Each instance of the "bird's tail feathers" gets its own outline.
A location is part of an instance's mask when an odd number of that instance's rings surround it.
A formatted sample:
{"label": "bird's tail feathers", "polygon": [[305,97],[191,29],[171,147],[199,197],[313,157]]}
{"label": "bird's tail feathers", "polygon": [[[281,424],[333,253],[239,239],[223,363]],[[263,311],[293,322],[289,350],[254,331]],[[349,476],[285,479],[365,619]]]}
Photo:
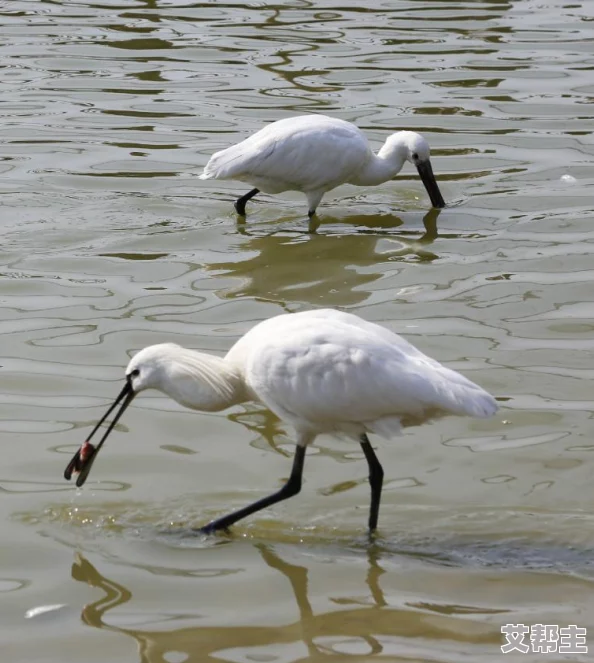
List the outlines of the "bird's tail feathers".
{"label": "bird's tail feathers", "polygon": [[493,396],[474,383],[469,382],[469,384],[454,385],[449,391],[448,396],[452,413],[480,418],[487,418],[492,416],[498,411],[498,404]]}

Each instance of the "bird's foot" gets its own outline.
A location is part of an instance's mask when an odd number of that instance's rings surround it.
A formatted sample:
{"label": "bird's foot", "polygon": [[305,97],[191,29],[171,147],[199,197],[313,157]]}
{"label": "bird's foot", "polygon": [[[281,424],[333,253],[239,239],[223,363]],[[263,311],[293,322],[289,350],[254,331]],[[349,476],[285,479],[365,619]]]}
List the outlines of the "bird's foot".
{"label": "bird's foot", "polygon": [[209,536],[215,534],[220,531],[224,532],[226,534],[230,533],[228,527],[217,527],[215,523],[213,522],[195,530],[194,531],[199,534]]}
{"label": "bird's foot", "polygon": [[369,544],[373,544],[377,542],[379,538],[379,535],[377,529],[372,529],[374,530],[369,529],[367,533],[367,540]]}
{"label": "bird's foot", "polygon": [[320,225],[320,221],[318,217],[314,214],[313,218],[312,216],[309,217],[308,229],[308,233],[311,234],[315,234],[318,229]]}
{"label": "bird's foot", "polygon": [[246,216],[245,203],[240,203],[239,201],[235,201],[234,203],[234,207],[238,215],[244,217]]}

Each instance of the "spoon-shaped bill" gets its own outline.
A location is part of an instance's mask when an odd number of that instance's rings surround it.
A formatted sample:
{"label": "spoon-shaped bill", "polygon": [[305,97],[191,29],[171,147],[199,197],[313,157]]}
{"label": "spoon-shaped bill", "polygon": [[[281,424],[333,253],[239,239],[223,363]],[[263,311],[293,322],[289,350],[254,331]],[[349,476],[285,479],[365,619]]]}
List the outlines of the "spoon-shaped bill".
{"label": "spoon-shaped bill", "polygon": [[418,163],[417,168],[420,177],[430,198],[433,207],[438,208],[442,208],[446,205],[438,186],[432,168],[431,163],[428,159]]}
{"label": "spoon-shaped bill", "polygon": [[[114,402],[96,425],[87,439],[75,454],[65,469],[64,476],[66,480],[70,480],[73,473],[79,473],[76,482],[76,486],[80,487],[85,483],[95,459],[104,442],[135,396],[130,382],[128,380]],[[121,403],[120,407],[97,446],[95,447],[90,441],[96,432],[113,411]]]}

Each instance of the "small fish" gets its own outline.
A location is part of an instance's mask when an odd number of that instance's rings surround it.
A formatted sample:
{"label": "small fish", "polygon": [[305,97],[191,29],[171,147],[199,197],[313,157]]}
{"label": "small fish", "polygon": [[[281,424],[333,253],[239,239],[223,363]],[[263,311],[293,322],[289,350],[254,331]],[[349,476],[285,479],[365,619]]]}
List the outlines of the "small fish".
{"label": "small fish", "polygon": [[37,617],[47,613],[63,609],[63,608],[67,607],[67,604],[53,604],[49,605],[38,606],[33,608],[26,611],[25,615],[24,615],[26,619],[29,619]]}
{"label": "small fish", "polygon": [[76,485],[80,485],[80,477],[86,478],[97,450],[95,446],[86,440],[75,454],[64,472],[64,476],[67,480],[71,480],[72,474],[80,474],[79,480]]}
{"label": "small fish", "polygon": [[84,464],[91,456],[95,451],[95,446],[87,440],[82,444],[80,451],[80,461]]}

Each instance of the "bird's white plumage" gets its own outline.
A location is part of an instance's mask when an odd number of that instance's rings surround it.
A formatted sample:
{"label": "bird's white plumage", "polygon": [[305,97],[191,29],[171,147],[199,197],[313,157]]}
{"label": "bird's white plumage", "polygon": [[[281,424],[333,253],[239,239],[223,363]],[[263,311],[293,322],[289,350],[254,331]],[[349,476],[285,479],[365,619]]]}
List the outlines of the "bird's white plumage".
{"label": "bird's white plumage", "polygon": [[406,131],[397,132],[389,137],[377,155],[373,153],[366,137],[358,127],[344,120],[323,115],[306,115],[279,120],[270,124],[241,142],[214,154],[204,168],[201,179],[231,179],[246,182],[264,192],[274,194],[290,190],[303,192],[307,196],[310,212],[314,211],[325,193],[344,183],[359,185],[376,185],[393,178],[401,169],[407,159],[416,165],[429,162],[430,151],[426,140],[417,133]]}
{"label": "bird's white plumage", "polygon": [[246,335],[227,356],[232,362],[244,343],[250,347],[244,357],[244,368],[247,384],[263,403],[282,418],[289,421],[298,429],[318,432],[341,432],[357,437],[363,432],[374,432],[386,437],[398,433],[402,426],[414,425],[446,414],[489,416],[496,411],[495,401],[488,393],[458,373],[447,368],[422,353],[401,337],[378,325],[365,321],[354,315],[331,310],[319,310],[276,317],[259,325]]}
{"label": "bird's white plumage", "polygon": [[[247,400],[259,401],[296,428],[304,444],[320,433],[337,432],[356,438],[365,432],[375,432],[387,438],[399,432],[401,427],[419,424],[448,414],[487,417],[495,413],[497,406],[493,397],[468,379],[425,355],[401,337],[385,328],[350,314],[326,309],[277,316],[257,324],[236,343],[223,359],[168,344],[144,348],[129,363],[127,374],[138,371],[132,382],[134,391],[150,388],[159,389],[185,405],[197,409],[217,410]],[[177,378],[183,382],[183,390],[176,383]]]}
{"label": "bird's white plumage", "polygon": [[[389,438],[405,427],[449,414],[488,417],[497,411],[495,399],[476,384],[425,355],[401,337],[380,326],[353,315],[332,310],[316,310],[277,316],[258,324],[245,334],[223,358],[187,349],[171,343],[150,346],[137,353],[128,364],[125,384],[114,402],[97,424],[67,466],[63,475],[68,479],[78,472],[77,487],[84,484],[99,450],[137,393],[150,388],[160,390],[187,407],[207,411],[217,411],[248,400],[259,401],[297,429],[297,445],[289,478],[280,489],[240,509],[211,521],[199,531],[209,533],[228,528],[240,520],[299,493],[301,489],[306,447],[321,433],[341,433],[358,440],[368,465],[371,496],[368,525],[371,534],[377,529],[384,472],[367,436],[370,431]],[[119,405],[106,431],[95,446],[90,440]]]}
{"label": "bird's white plumage", "polygon": [[249,183],[268,193],[278,193],[289,190],[310,191],[320,189],[327,191],[348,180],[370,157],[372,153],[365,135],[351,123],[321,115],[313,115],[284,119],[270,124],[243,141],[213,155],[204,170],[201,179],[235,179]]}

